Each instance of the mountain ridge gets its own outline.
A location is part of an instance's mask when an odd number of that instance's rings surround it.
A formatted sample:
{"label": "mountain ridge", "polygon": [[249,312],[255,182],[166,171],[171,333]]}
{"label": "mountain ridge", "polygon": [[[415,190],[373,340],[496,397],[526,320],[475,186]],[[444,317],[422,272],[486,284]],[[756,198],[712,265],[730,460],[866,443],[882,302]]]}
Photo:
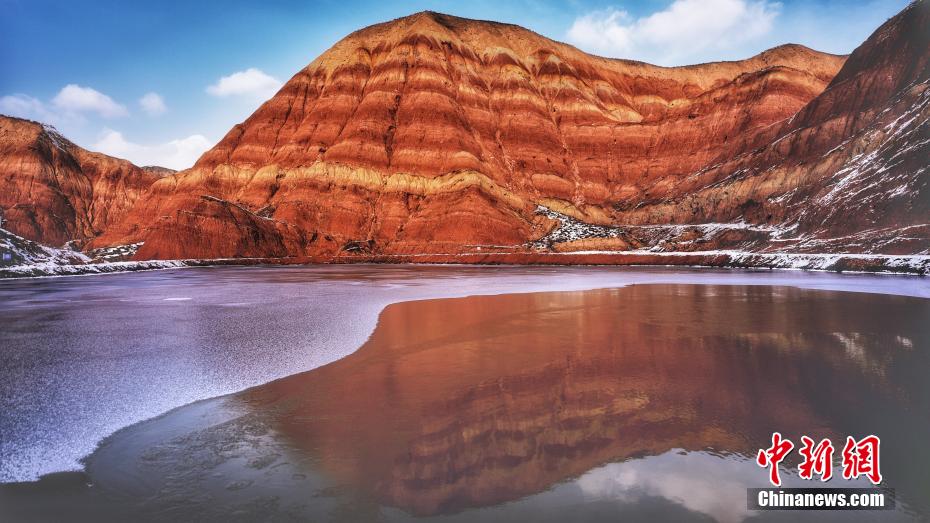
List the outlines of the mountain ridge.
{"label": "mountain ridge", "polygon": [[651,253],[700,252],[716,260],[714,253],[853,253],[861,255],[926,255],[930,250],[928,189],[930,2],[918,0],[890,19],[849,56],[832,55],[789,43],[741,60],[671,67],[594,56],[514,25],[423,12],[354,31],[299,71],[242,123],[236,125],[191,168],[159,177],[88,242],[87,249],[135,245],[135,259],[285,258],[323,260],[422,256],[463,257],[496,252],[510,261],[533,263],[549,254],[631,252]]}
{"label": "mountain ridge", "polygon": [[[610,224],[609,205],[636,201],[648,180],[680,175],[767,140],[774,124],[788,118],[821,91],[839,68],[844,58],[794,46],[783,46],[745,60],[672,68],[599,58],[515,26],[422,13],[362,29],[347,36],[292,77],[281,90],[198,160],[194,167],[153,185],[151,199],[133,210],[133,218],[110,230],[96,244],[145,242],[139,257],[191,257],[177,246],[179,238],[196,229],[215,229],[219,235],[240,234],[240,240],[214,247],[221,256],[262,256],[265,240],[294,254],[339,254],[346,245],[364,242],[380,253],[462,251],[469,245],[521,245],[546,235],[555,224],[534,212],[539,204],[592,223]],[[274,221],[274,228],[232,225],[259,221],[234,214],[244,209]],[[200,194],[217,199],[206,204]],[[235,203],[236,211],[218,202]]]}
{"label": "mountain ridge", "polygon": [[[930,250],[930,192],[927,175],[930,132],[930,2],[916,1],[878,28],[868,40],[855,50],[827,88],[782,126],[767,146],[732,158],[700,175],[705,184],[681,199],[662,201],[640,209],[640,215],[629,218],[650,222],[660,216],[678,218],[688,215],[693,205],[687,199],[705,202],[722,201],[721,191],[736,191],[740,185],[770,186],[769,203],[756,196],[758,216],[774,215],[763,222],[781,222],[795,229],[795,239],[781,242],[780,248],[789,242],[806,252],[839,251],[843,252],[926,253]],[[708,218],[724,221],[732,218],[736,208],[707,211]],[[895,123],[907,116],[908,127],[893,129]]]}

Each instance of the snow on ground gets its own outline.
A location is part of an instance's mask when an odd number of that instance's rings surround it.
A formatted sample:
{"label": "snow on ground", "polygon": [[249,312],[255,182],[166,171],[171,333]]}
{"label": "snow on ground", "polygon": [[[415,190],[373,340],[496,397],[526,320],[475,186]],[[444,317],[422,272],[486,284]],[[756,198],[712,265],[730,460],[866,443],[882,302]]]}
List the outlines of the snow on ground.
{"label": "snow on ground", "polygon": [[79,264],[58,264],[51,262],[5,267],[0,267],[0,278],[21,277],[57,276],[127,272],[162,269],[179,268],[189,266],[182,260],[153,260],[151,261],[132,261]]}
{"label": "snow on ground", "polygon": [[648,255],[660,258],[669,258],[692,257],[705,258],[709,261],[716,258],[725,258],[713,264],[724,266],[753,267],[779,269],[822,270],[842,271],[841,264],[851,261],[866,262],[872,265],[881,266],[883,272],[895,272],[925,274],[930,273],[930,255],[895,255],[838,253],[834,254],[802,253],[762,253],[734,250],[686,251],[664,252],[638,251],[581,251],[553,254],[562,255],[609,255],[618,257]]}
{"label": "snow on ground", "polygon": [[557,221],[561,224],[554,230],[544,237],[531,244],[535,248],[548,248],[554,243],[559,243],[591,238],[619,238],[627,236],[622,228],[589,224],[552,210],[539,204],[535,212]]}
{"label": "snow on ground", "polygon": [[138,243],[109,247],[94,249],[88,252],[88,255],[95,260],[106,262],[124,261],[130,259],[145,242],[138,242]]}
{"label": "snow on ground", "polygon": [[[4,229],[0,229],[0,252],[10,255],[12,259],[2,261],[18,265],[30,265],[48,263],[60,265],[84,263],[89,262],[90,258],[82,253],[68,249],[61,249],[45,246],[24,238]],[[0,269],[7,268],[0,265]]]}
{"label": "snow on ground", "polygon": [[67,248],[57,248],[45,246],[33,241],[23,238],[4,229],[0,229],[0,254],[10,256],[10,260],[0,259],[0,278],[9,277],[26,277],[108,273],[183,267],[187,264],[182,261],[115,261],[131,257],[142,244],[135,244],[92,251],[90,256],[84,253]]}
{"label": "snow on ground", "polygon": [[785,230],[775,226],[753,225],[745,222],[655,225],[629,225],[607,226],[588,224],[538,204],[536,213],[558,221],[559,226],[543,238],[529,244],[535,249],[548,248],[557,243],[596,238],[621,238],[635,244],[644,244],[640,249],[651,252],[663,252],[677,250],[690,245],[697,245],[712,241],[722,234],[731,231],[744,231],[758,234],[755,238],[743,241],[741,247],[747,248],[759,243],[759,239],[783,234]]}
{"label": "snow on ground", "polygon": [[[616,226],[612,227],[588,224],[539,205],[536,212],[558,221],[560,225],[546,236],[529,245],[537,249],[549,249],[555,243],[591,238],[635,238],[646,243],[640,249],[621,251],[575,251],[550,254],[557,256],[606,255],[617,257],[619,262],[624,257],[648,256],[668,259],[672,264],[675,258],[686,257],[703,258],[707,265],[812,270],[856,270],[855,267],[868,267],[869,271],[898,272],[925,274],[930,273],[930,253],[903,255],[836,253],[758,252],[748,249],[758,240],[746,239],[731,249],[687,250],[691,246],[697,246],[711,242],[727,231],[748,231],[767,236],[765,243],[780,241],[791,230],[776,226],[756,226],[744,222],[667,225]],[[807,247],[812,247],[819,242],[825,247],[830,247],[830,240],[795,238]],[[906,228],[901,228],[893,237],[900,239]],[[689,232],[695,233],[691,239],[681,240]]]}

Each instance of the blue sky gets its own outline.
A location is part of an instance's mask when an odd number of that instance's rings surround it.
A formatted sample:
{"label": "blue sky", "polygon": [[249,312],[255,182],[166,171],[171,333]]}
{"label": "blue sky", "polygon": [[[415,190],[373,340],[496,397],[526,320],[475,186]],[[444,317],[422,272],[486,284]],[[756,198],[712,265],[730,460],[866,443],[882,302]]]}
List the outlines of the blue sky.
{"label": "blue sky", "polygon": [[200,153],[220,139],[231,126],[243,120],[282,83],[341,38],[360,27],[428,9],[461,16],[515,23],[597,54],[674,65],[747,57],[776,45],[791,42],[834,53],[848,53],[884,21],[904,7],[908,0],[781,0],[587,0],[555,1],[543,0],[395,1],[196,1],[131,2],[111,0],[86,1],[0,0],[0,112],[51,123],[79,145],[144,164],[160,164],[175,168],[189,167]]}

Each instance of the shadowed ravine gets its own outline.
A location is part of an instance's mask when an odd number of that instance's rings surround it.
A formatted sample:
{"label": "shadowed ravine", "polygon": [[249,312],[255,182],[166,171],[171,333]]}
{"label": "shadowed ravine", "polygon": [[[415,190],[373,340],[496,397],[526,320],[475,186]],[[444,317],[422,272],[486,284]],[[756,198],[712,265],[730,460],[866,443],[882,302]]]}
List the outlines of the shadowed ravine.
{"label": "shadowed ravine", "polygon": [[[930,436],[930,389],[923,377],[928,364],[930,301],[918,298],[765,286],[635,285],[626,288],[577,292],[517,294],[399,303],[386,307],[371,338],[355,353],[329,365],[222,398],[200,402],[118,432],[87,459],[88,488],[80,476],[18,487],[17,509],[91,517],[101,514],[208,519],[269,517],[323,520],[396,519],[453,514],[453,518],[494,520],[637,519],[742,521],[799,519],[797,513],[752,513],[745,510],[745,487],[766,485],[766,474],[750,460],[776,430],[798,441],[802,434],[835,439],[877,433],[882,439],[882,472],[904,508],[881,516],[926,519],[927,466],[930,462],[924,443]],[[850,519],[850,513],[807,513],[804,517]],[[788,486],[817,486],[788,475]],[[827,487],[867,485],[834,479]],[[852,513],[870,521],[875,513]]]}

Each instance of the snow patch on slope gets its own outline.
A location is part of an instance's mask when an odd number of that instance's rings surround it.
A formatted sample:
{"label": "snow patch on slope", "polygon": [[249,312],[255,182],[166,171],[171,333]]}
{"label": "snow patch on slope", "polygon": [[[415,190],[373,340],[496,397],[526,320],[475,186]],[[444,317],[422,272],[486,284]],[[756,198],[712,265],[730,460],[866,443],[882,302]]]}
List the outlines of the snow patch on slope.
{"label": "snow patch on slope", "polygon": [[66,151],[66,147],[72,143],[62,136],[54,126],[47,124],[41,124],[46,134],[52,143],[52,145],[62,151]]}
{"label": "snow patch on slope", "polygon": [[559,222],[559,226],[541,239],[531,243],[534,248],[547,248],[556,243],[567,242],[593,238],[618,238],[625,237],[625,233],[621,228],[589,224],[552,210],[545,206],[539,204],[536,209],[536,213]]}
{"label": "snow patch on slope", "polygon": [[4,229],[0,229],[0,252],[11,255],[11,264],[26,265],[45,263],[58,264],[58,265],[86,263],[90,261],[89,257],[80,252],[68,249],[61,249],[45,246],[24,238]]}
{"label": "snow patch on slope", "polygon": [[10,260],[0,259],[0,278],[92,274],[184,267],[186,263],[182,261],[108,261],[124,258],[133,255],[142,243],[96,250],[93,257],[81,252],[65,248],[56,248],[45,246],[17,235],[4,229],[0,229],[0,253],[10,256]]}
{"label": "snow patch on slope", "polygon": [[558,227],[542,238],[529,244],[535,249],[548,249],[557,243],[596,238],[621,238],[638,250],[650,252],[661,252],[682,250],[689,251],[722,239],[723,234],[735,232],[744,233],[728,241],[734,245],[745,248],[758,245],[772,237],[785,234],[788,230],[775,226],[750,224],[743,221],[727,223],[672,224],[668,225],[626,225],[608,226],[589,224],[550,209],[538,204],[536,212],[559,222]]}

